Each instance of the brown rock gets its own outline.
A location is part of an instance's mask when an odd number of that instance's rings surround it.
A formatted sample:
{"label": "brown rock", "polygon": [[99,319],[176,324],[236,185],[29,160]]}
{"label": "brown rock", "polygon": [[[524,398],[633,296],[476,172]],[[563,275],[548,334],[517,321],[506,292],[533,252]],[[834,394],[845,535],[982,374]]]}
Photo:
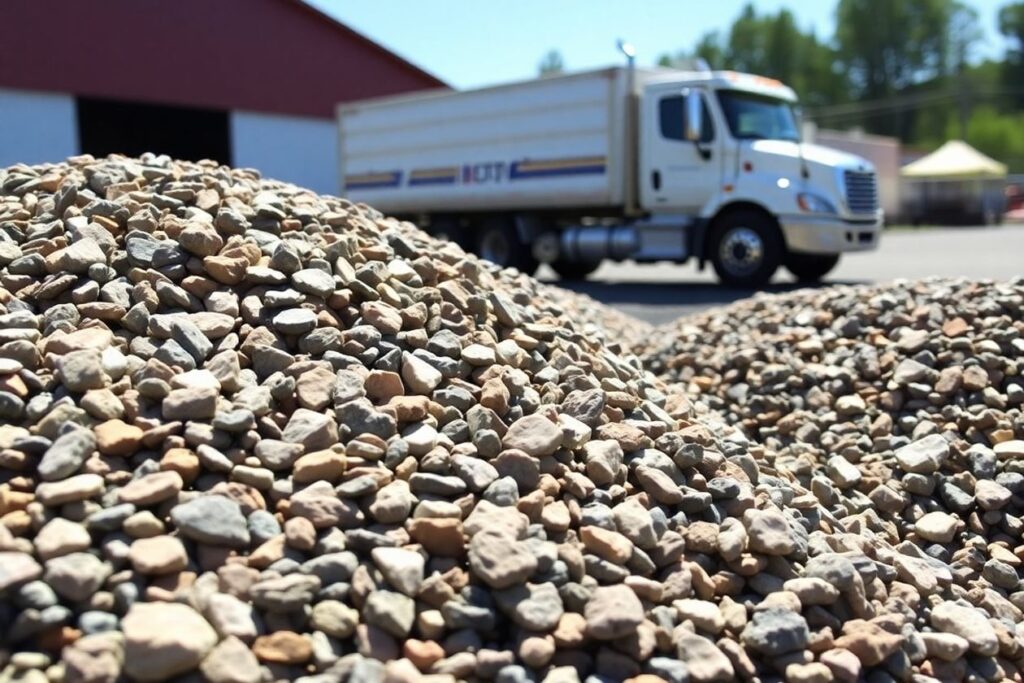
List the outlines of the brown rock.
{"label": "brown rock", "polygon": [[863,664],[869,666],[877,665],[898,649],[902,643],[902,636],[885,630],[873,622],[856,619],[846,622],[843,627],[843,635],[834,641],[835,647],[848,650],[854,653]]}
{"label": "brown rock", "polygon": [[625,564],[632,554],[633,544],[624,536],[618,533],[595,526],[584,526],[579,530],[580,538],[586,548],[600,557],[616,564]]}
{"label": "brown rock", "polygon": [[98,449],[104,455],[123,457],[131,455],[138,450],[144,431],[136,426],[127,424],[119,419],[112,419],[97,425],[94,430]]}
{"label": "brown rock", "polygon": [[424,547],[429,554],[442,557],[461,557],[465,551],[462,520],[450,518],[418,518],[410,521],[408,527],[410,536]]}
{"label": "brown rock", "polygon": [[433,641],[423,641],[410,638],[403,643],[403,655],[413,663],[420,671],[427,672],[430,668],[434,664],[444,658],[445,654],[444,649],[437,643]]}
{"label": "brown rock", "polygon": [[258,637],[252,647],[252,651],[261,661],[278,664],[301,664],[309,660],[312,655],[312,645],[307,637],[291,631],[278,631],[271,634]]}
{"label": "brown rock", "polygon": [[133,541],[129,551],[129,558],[135,571],[147,575],[167,574],[181,571],[185,569],[188,563],[187,553],[179,538],[163,535],[149,538],[143,538]]}
{"label": "brown rock", "polygon": [[330,450],[321,450],[301,456],[295,463],[292,475],[294,483],[301,484],[309,483],[320,480],[335,482],[344,475],[346,468],[346,455]]}

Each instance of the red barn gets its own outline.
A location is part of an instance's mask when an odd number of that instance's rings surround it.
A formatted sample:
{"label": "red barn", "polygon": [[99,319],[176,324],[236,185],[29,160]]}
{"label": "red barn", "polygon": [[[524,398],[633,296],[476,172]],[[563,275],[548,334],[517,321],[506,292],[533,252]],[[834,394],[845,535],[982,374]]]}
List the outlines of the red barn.
{"label": "red barn", "polygon": [[444,83],[300,0],[6,0],[0,3],[0,166],[58,160],[81,152],[93,154],[159,152],[186,159],[209,158],[234,165],[259,168],[264,174],[330,193],[338,192],[335,106],[340,102],[442,87]]}

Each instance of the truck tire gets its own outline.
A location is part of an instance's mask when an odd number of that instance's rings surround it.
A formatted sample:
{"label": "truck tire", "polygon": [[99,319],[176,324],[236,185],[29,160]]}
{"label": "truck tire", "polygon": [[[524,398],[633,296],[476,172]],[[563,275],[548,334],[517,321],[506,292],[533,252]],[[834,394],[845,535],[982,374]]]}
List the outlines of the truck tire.
{"label": "truck tire", "polygon": [[553,270],[559,275],[562,280],[572,281],[573,280],[584,280],[591,274],[599,268],[602,263],[602,260],[592,261],[571,261],[558,259],[550,264]]}
{"label": "truck tire", "polygon": [[478,256],[499,266],[515,268],[528,275],[533,275],[539,264],[532,254],[530,247],[521,241],[511,218],[498,217],[484,220],[478,229],[473,249]]}
{"label": "truck tire", "polygon": [[730,212],[716,220],[709,242],[709,256],[719,280],[725,285],[741,288],[756,288],[766,285],[771,279],[781,262],[784,249],[783,238],[770,216],[755,210],[744,209]]}
{"label": "truck tire", "polygon": [[785,267],[796,277],[799,282],[810,283],[818,282],[838,264],[841,255],[835,254],[829,255],[798,253],[788,253],[785,259]]}

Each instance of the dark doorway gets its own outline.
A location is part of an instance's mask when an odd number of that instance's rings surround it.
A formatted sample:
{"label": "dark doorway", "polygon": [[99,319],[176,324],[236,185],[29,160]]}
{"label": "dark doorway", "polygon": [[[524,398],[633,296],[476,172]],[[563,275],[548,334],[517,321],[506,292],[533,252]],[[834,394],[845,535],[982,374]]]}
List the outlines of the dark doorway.
{"label": "dark doorway", "polygon": [[100,156],[115,153],[137,156],[145,152],[166,154],[176,159],[189,160],[212,159],[225,164],[230,164],[230,139],[228,115],[225,111],[147,104],[123,101],[80,97],[77,101],[77,119],[81,152]]}

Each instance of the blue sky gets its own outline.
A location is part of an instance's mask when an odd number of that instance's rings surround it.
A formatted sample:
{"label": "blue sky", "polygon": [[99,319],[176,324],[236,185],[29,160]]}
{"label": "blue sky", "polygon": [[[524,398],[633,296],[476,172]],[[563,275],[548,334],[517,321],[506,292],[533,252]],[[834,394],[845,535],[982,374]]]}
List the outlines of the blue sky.
{"label": "blue sky", "polygon": [[[653,64],[661,54],[690,47],[708,29],[727,30],[746,0],[516,0],[509,2],[486,0],[307,0],[312,4],[459,89],[535,77],[539,61],[550,48],[560,50],[568,70],[574,71],[620,63],[615,47],[616,39],[621,37],[637,45],[639,65]],[[803,27],[813,27],[819,37],[830,38],[834,29],[834,0],[760,0],[756,3],[759,13],[789,7]],[[1006,0],[967,0],[978,12],[985,36],[979,51],[981,57],[1002,55],[1005,45],[997,30],[996,14]]]}

